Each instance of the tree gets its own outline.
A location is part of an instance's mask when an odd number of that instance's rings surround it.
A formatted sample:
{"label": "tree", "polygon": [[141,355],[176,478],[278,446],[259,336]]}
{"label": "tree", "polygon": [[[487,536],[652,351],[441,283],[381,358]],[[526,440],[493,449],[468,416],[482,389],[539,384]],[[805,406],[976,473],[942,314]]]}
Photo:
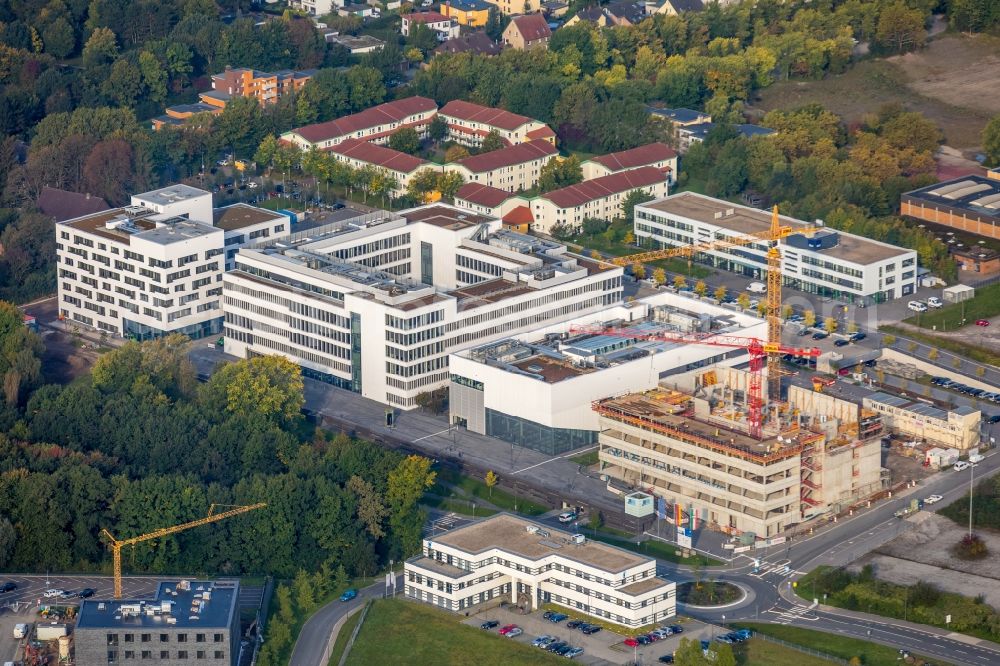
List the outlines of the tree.
{"label": "tree", "polygon": [[132,107],[142,90],[142,78],[140,70],[127,59],[118,59],[111,68],[110,75],[102,87],[104,94],[117,102],[119,106]]}
{"label": "tree", "polygon": [[592,509],[588,521],[588,525],[592,531],[594,533],[603,527],[603,516],[600,511]]}
{"label": "tree", "polygon": [[253,415],[290,420],[299,417],[304,400],[303,393],[304,387],[299,366],[282,356],[273,355],[245,359],[225,366],[214,374],[204,389],[224,400],[225,408],[232,414],[248,416]]}
{"label": "tree", "polygon": [[578,157],[574,155],[565,159],[554,157],[541,168],[538,186],[540,193],[544,193],[578,183],[583,181],[581,162]]}
{"label": "tree", "polygon": [[645,278],[646,274],[646,268],[642,263],[636,262],[632,264],[632,272],[635,278],[640,280]]}
{"label": "tree", "polygon": [[142,75],[142,80],[144,84],[149,92],[149,97],[154,101],[161,104],[166,98],[168,77],[162,65],[155,55],[147,51],[142,51],[139,55],[139,69]]}
{"label": "tree", "polygon": [[[681,290],[687,287],[687,283],[686,278],[682,275],[675,275],[673,280],[673,284],[676,289]],[[659,285],[666,281],[665,278],[666,274],[661,267],[656,270],[658,271],[662,271],[662,275],[664,278],[663,282],[658,282]],[[656,280],[655,276],[654,281]],[[654,273],[654,277],[656,274]]]}
{"label": "tree", "polygon": [[699,641],[694,639],[682,638],[677,650],[674,653],[674,663],[678,666],[709,666],[710,662],[705,658]]}
{"label": "tree", "polygon": [[59,59],[64,58],[71,54],[76,49],[76,40],[73,29],[65,17],[60,16],[42,30],[42,37],[45,47],[46,52]]}
{"label": "tree", "polygon": [[489,491],[489,496],[492,497],[492,493],[493,487],[497,485],[499,478],[492,470],[488,470],[484,478],[484,481]]}
{"label": "tree", "polygon": [[359,476],[355,475],[350,477],[346,485],[347,489],[354,493],[358,500],[357,509],[357,515],[373,538],[378,539],[385,535],[382,524],[388,513],[381,496],[373,485]]}
{"label": "tree", "polygon": [[847,331],[850,335],[858,332],[859,328],[858,324],[854,321],[848,322]]}
{"label": "tree", "polygon": [[389,473],[387,481],[386,501],[390,511],[390,523],[393,539],[393,553],[397,556],[408,556],[419,549],[422,528],[425,518],[425,512],[419,510],[417,503],[426,489],[433,485],[436,473],[430,470],[431,462],[428,458],[412,455],[406,458]]}
{"label": "tree", "polygon": [[794,308],[790,305],[785,304],[782,309],[782,315],[783,319],[788,319],[793,316],[794,312]]}
{"label": "tree", "polygon": [[824,322],[824,327],[827,332],[832,333],[836,331],[838,326],[838,322],[836,318],[832,317],[827,317]]}
{"label": "tree", "polygon": [[389,147],[395,150],[412,155],[417,153],[420,148],[420,138],[415,129],[407,127],[399,130],[390,136],[388,143]]}
{"label": "tree", "polygon": [[266,166],[268,169],[272,166],[280,145],[277,139],[273,134],[268,134],[261,142],[253,158],[258,165]]}
{"label": "tree", "polygon": [[[444,161],[446,164],[458,161],[470,156],[468,149],[463,146],[457,145],[449,147],[445,152],[444,157]],[[439,116],[435,116],[436,119]]]}
{"label": "tree", "polygon": [[479,150],[482,153],[490,152],[501,149],[507,146],[506,141],[501,136],[497,130],[491,130],[483,140]]}
{"label": "tree", "polygon": [[419,201],[423,201],[427,195],[435,189],[437,185],[439,172],[433,168],[427,167],[418,171],[411,177],[407,187],[408,194],[414,199]]}
{"label": "tree", "polygon": [[703,280],[698,280],[695,285],[694,291],[699,297],[703,297],[707,292],[707,286]]}
{"label": "tree", "polygon": [[639,188],[628,193],[625,197],[622,203],[622,212],[625,222],[629,225],[634,224],[634,210],[635,206],[652,200],[654,198],[645,190]]}
{"label": "tree", "polygon": [[748,309],[750,306],[750,299],[748,295],[742,292],[737,298],[737,303],[741,309]]}
{"label": "tree", "polygon": [[598,250],[595,249],[590,252],[590,256],[592,259],[599,260],[603,260],[603,258],[601,254]]}
{"label": "tree", "polygon": [[876,43],[896,53],[901,53],[922,46],[926,37],[926,32],[924,26],[924,14],[918,9],[910,9],[902,0],[886,7],[882,10],[878,23],[875,36]]}
{"label": "tree", "polygon": [[715,289],[713,296],[717,301],[721,302],[727,297],[728,291],[726,287],[720,286]]}
{"label": "tree", "polygon": [[496,43],[501,37],[503,32],[510,20],[510,18],[500,12],[496,6],[491,5],[489,9],[487,20],[484,29],[487,35]]}
{"label": "tree", "polygon": [[806,327],[811,327],[815,326],[816,322],[816,313],[812,310],[806,310],[803,314],[803,322]]}
{"label": "tree", "polygon": [[295,601],[299,612],[307,615],[315,610],[318,605],[317,593],[311,576],[300,568],[293,581],[293,587],[295,591]]}
{"label": "tree", "polygon": [[623,237],[622,242],[626,245],[630,245],[630,246],[635,244],[635,236],[632,230],[628,230]]}
{"label": "tree", "polygon": [[987,157],[989,164],[993,166],[1000,166],[1000,114],[990,120],[984,128],[981,136],[983,145],[983,149]]}
{"label": "tree", "polygon": [[124,204],[136,184],[136,177],[133,150],[129,143],[121,139],[114,139],[96,143],[86,158],[84,165],[83,187],[89,192],[117,205]]}
{"label": "tree", "polygon": [[608,229],[609,225],[607,221],[600,218],[588,217],[583,220],[582,226],[582,230],[584,234],[590,237],[594,237],[604,232]]}
{"label": "tree", "polygon": [[[448,133],[448,127],[446,122],[439,114],[435,114],[428,127],[428,136],[433,142],[438,143],[444,139]],[[446,161],[453,161],[446,159]]]}

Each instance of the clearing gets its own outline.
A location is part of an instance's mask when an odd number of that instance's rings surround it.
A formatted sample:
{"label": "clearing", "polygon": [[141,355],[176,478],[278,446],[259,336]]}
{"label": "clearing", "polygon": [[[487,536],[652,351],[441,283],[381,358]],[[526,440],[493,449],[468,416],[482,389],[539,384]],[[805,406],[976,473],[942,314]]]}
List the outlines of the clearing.
{"label": "clearing", "polygon": [[984,35],[969,36],[949,34],[932,41],[920,52],[887,58],[860,61],[844,74],[815,81],[781,81],[759,92],[753,107],[765,111],[781,108],[792,108],[815,102],[842,116],[847,123],[858,122],[884,104],[897,102],[909,109],[919,111],[935,122],[943,131],[948,145],[963,151],[973,151],[979,147],[981,130],[992,116],[1000,112],[1000,95],[984,94],[984,91],[1000,89],[1000,38]]}
{"label": "clearing", "polygon": [[531,666],[535,664],[566,664],[567,660],[560,658],[528,645],[499,636],[495,631],[489,632],[461,624],[459,616],[418,603],[401,600],[386,599],[376,601],[368,613],[347,660],[348,666],[375,664],[476,664],[480,666]]}

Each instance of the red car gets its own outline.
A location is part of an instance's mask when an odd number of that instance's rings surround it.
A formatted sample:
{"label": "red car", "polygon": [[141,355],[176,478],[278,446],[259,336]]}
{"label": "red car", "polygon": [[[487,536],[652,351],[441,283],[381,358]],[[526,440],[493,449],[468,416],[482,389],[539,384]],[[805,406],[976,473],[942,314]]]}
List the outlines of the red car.
{"label": "red car", "polygon": [[626,639],[625,638],[624,644],[629,647],[635,647],[638,645],[638,641],[634,637],[630,637]]}
{"label": "red car", "polygon": [[511,624],[503,627],[499,629],[499,635],[506,635],[518,627],[516,624]]}
{"label": "red car", "polygon": [[974,323],[978,326],[986,327],[990,325],[990,324],[989,320],[983,319],[979,319]]}

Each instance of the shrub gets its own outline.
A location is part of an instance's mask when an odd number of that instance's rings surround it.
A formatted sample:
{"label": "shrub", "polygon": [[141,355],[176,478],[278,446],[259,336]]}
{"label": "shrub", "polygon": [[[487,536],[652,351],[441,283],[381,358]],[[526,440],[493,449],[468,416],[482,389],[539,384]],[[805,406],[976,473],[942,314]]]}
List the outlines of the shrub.
{"label": "shrub", "polygon": [[939,600],[941,596],[940,590],[934,584],[923,581],[919,581],[910,588],[910,602],[915,605],[929,607],[934,606]]}
{"label": "shrub", "polygon": [[957,557],[967,560],[975,560],[984,558],[988,553],[988,549],[986,544],[977,534],[971,534],[963,537],[960,542],[953,547],[953,552]]}

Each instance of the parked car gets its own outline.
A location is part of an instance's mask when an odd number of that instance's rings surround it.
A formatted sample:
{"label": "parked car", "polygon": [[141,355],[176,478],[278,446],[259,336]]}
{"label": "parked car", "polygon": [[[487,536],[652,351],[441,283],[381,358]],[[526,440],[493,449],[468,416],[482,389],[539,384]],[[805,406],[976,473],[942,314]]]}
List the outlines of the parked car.
{"label": "parked car", "polygon": [[940,495],[935,494],[927,497],[924,501],[925,504],[933,504],[939,502],[944,498]]}
{"label": "parked car", "polygon": [[674,663],[674,656],[671,654],[660,656],[658,660],[659,663],[672,664]]}
{"label": "parked car", "polygon": [[13,582],[8,581],[0,585],[0,593],[3,593],[15,590],[17,589],[17,584]]}
{"label": "parked car", "polygon": [[943,303],[940,298],[932,296],[928,298],[926,302],[929,307],[934,308],[938,308],[943,307]]}
{"label": "parked car", "polygon": [[988,327],[990,324],[989,320],[983,319],[979,319],[974,323],[978,326],[984,327]]}
{"label": "parked car", "polygon": [[585,624],[585,621],[578,619],[573,619],[566,623],[567,628],[574,629],[578,628]]}
{"label": "parked car", "polygon": [[549,619],[554,613],[555,615],[555,611],[552,611],[548,610],[550,611],[545,611],[543,614],[543,619]]}
{"label": "parked car", "polygon": [[506,635],[514,629],[518,628],[516,624],[509,624],[499,629],[498,633],[501,635]]}
{"label": "parked car", "polygon": [[859,331],[851,334],[851,339],[854,343],[862,340],[866,338],[867,334],[863,332]]}
{"label": "parked car", "polygon": [[683,633],[683,627],[679,625],[670,625],[669,628],[673,634],[679,634]]}
{"label": "parked car", "polygon": [[639,645],[639,643],[636,637],[627,637],[623,642],[625,646],[631,647],[635,647]]}
{"label": "parked car", "polygon": [[548,651],[553,652],[559,651],[558,650],[568,646],[568,644],[564,641],[556,641],[551,643],[544,648]]}
{"label": "parked car", "polygon": [[486,630],[494,629],[499,626],[499,622],[495,620],[487,620],[481,624],[481,629]]}
{"label": "parked car", "polygon": [[928,310],[927,305],[921,301],[910,301],[907,305],[908,309],[917,312],[923,312]]}
{"label": "parked car", "polygon": [[554,613],[546,619],[554,623],[558,623],[564,621],[569,617],[567,615],[560,613]]}
{"label": "parked car", "polygon": [[602,631],[602,626],[590,624],[585,627],[581,628],[582,633],[586,635],[590,635]]}
{"label": "parked car", "polygon": [[577,517],[577,513],[574,511],[565,511],[558,515],[559,523],[568,523],[574,521]]}
{"label": "parked car", "polygon": [[762,294],[767,292],[767,288],[765,284],[760,282],[751,282],[747,287],[747,292],[758,294]]}
{"label": "parked car", "polygon": [[51,598],[60,597],[65,594],[65,591],[61,589],[47,589],[43,595],[46,598]]}
{"label": "parked car", "polygon": [[77,593],[76,597],[83,599],[92,597],[97,591],[93,588],[88,587],[81,590]]}
{"label": "parked car", "polygon": [[519,627],[515,627],[509,631],[504,635],[509,638],[512,638],[523,634],[523,630]]}
{"label": "parked car", "polygon": [[728,634],[726,635],[715,636],[715,641],[724,643],[728,644],[732,644],[736,642]]}
{"label": "parked car", "polygon": [[559,642],[559,639],[556,637],[552,637],[550,636],[544,641],[538,644],[538,647],[544,649],[553,644]]}
{"label": "parked car", "polygon": [[580,647],[573,647],[562,655],[567,658],[572,659],[584,652],[584,648]]}
{"label": "parked car", "polygon": [[636,636],[636,640],[639,646],[643,646],[648,645],[652,642],[648,636],[644,635]]}
{"label": "parked car", "polygon": [[834,341],[834,346],[839,347],[847,346],[850,344],[849,340],[843,339],[838,339]]}
{"label": "parked car", "polygon": [[812,339],[817,340],[821,340],[829,337],[829,333],[822,331],[818,331],[812,334]]}
{"label": "parked car", "polygon": [[357,590],[353,588],[349,588],[340,596],[339,601],[344,602],[350,601],[357,597]]}
{"label": "parked car", "polygon": [[533,641],[532,640],[532,645],[536,647],[541,647],[545,644],[549,643],[553,637],[547,635],[543,635],[538,637]]}
{"label": "parked car", "polygon": [[1000,423],[1000,414],[996,414],[991,416],[987,419],[989,423],[993,424],[994,423]]}

